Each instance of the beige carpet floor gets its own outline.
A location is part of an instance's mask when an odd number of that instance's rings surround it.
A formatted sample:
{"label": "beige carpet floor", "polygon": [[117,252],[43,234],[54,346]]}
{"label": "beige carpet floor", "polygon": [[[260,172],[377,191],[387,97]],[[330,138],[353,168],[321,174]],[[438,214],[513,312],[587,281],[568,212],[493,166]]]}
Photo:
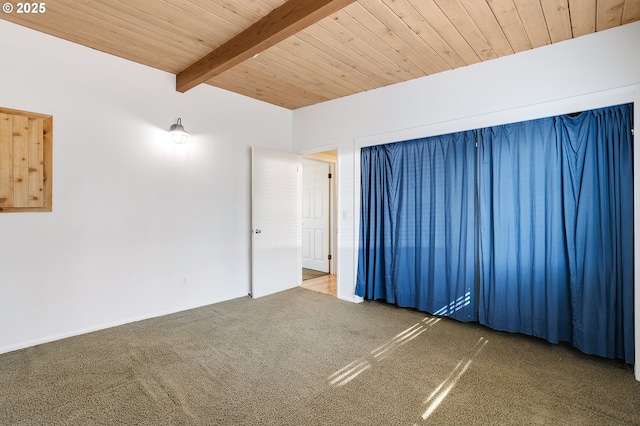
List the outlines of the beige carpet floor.
{"label": "beige carpet floor", "polygon": [[352,304],[330,296],[299,288],[254,300],[248,297],[105,330],[0,355],[0,425],[483,425],[595,425],[640,424],[640,383],[634,380],[632,367],[620,362],[586,355],[566,345],[555,345],[522,335],[497,332],[475,324],[465,324],[375,302]]}

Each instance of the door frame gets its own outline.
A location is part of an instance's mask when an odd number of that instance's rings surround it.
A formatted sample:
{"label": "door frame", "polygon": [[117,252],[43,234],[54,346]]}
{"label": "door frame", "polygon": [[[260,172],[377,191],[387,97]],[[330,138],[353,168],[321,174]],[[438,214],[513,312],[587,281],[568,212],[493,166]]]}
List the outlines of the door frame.
{"label": "door frame", "polygon": [[[329,254],[331,254],[331,259],[329,263],[329,273],[336,276],[337,297],[340,295],[339,267],[340,263],[338,258],[339,246],[338,231],[339,195],[338,174],[340,157],[338,145],[334,145],[308,151],[304,151],[300,153],[303,159],[306,159],[328,163],[331,175],[329,187],[329,207],[330,211],[329,218]],[[327,155],[322,154],[331,151],[335,151],[335,158],[331,158]]]}

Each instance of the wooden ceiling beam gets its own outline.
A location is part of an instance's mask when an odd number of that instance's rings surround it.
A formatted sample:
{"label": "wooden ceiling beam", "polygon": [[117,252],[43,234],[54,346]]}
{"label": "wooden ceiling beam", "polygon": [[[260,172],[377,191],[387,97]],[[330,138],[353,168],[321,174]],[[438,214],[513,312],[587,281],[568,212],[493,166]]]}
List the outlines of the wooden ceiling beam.
{"label": "wooden ceiling beam", "polygon": [[245,30],[225,43],[178,74],[176,78],[176,90],[183,93],[267,49],[337,11],[354,2],[356,0],[291,0],[275,9]]}

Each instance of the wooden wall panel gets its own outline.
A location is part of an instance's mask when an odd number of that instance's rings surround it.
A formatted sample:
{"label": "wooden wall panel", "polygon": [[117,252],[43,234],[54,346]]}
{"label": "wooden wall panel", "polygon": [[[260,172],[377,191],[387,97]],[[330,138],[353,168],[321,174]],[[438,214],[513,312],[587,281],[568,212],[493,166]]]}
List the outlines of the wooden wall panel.
{"label": "wooden wall panel", "polygon": [[0,113],[0,208],[5,207],[11,207],[13,203],[13,117],[11,114]]}
{"label": "wooden wall panel", "polygon": [[30,118],[29,121],[29,132],[28,136],[29,148],[28,173],[28,207],[44,207],[44,201],[43,197],[44,191],[44,173],[43,164],[44,160],[43,149],[43,120]]}
{"label": "wooden wall panel", "polygon": [[0,212],[51,211],[52,193],[51,177],[52,169],[52,117],[45,115],[14,110],[0,108]]}
{"label": "wooden wall panel", "polygon": [[43,206],[41,211],[52,211],[52,181],[53,183],[52,174],[53,144],[53,118],[49,116],[43,119],[43,174],[44,184],[43,188],[44,192],[43,197]]}
{"label": "wooden wall panel", "polygon": [[13,207],[18,208],[28,207],[28,197],[29,193],[28,180],[28,172],[29,142],[28,138],[29,128],[28,124],[29,120],[28,117],[14,114],[13,121]]}

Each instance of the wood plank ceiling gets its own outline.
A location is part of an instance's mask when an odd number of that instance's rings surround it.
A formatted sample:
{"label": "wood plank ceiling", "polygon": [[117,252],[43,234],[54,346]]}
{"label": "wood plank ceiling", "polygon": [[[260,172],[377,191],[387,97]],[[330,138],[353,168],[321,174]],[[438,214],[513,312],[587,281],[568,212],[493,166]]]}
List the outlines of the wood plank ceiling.
{"label": "wood plank ceiling", "polygon": [[[294,109],[524,51],[640,20],[640,0],[357,0],[346,2],[326,17],[295,31],[254,57],[254,52],[221,73],[206,79],[205,83],[290,109]],[[42,32],[178,75],[231,40],[260,20],[285,4],[286,0],[46,0],[45,14],[2,13],[1,18]],[[289,0],[308,5],[319,0]],[[340,0],[325,2],[339,4]]]}

